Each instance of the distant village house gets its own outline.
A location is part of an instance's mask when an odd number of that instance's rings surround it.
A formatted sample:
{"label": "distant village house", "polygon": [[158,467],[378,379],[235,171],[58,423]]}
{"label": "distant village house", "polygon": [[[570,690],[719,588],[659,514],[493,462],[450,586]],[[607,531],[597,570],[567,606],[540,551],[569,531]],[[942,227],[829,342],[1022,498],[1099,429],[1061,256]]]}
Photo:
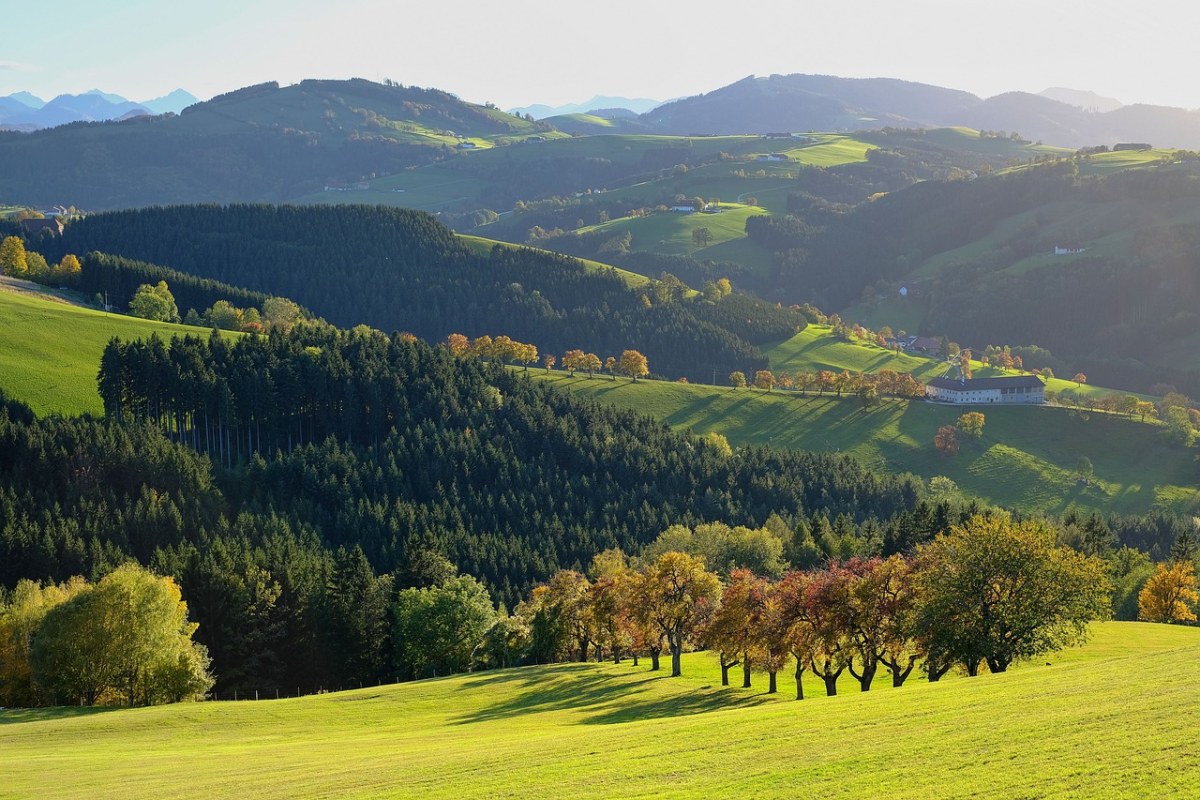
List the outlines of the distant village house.
{"label": "distant village house", "polygon": [[970,379],[933,378],[926,386],[926,394],[929,399],[941,402],[960,404],[986,404],[995,403],[1018,404],[1045,404],[1044,384],[1039,376],[1031,375]]}
{"label": "distant village house", "polygon": [[45,232],[49,232],[49,235],[57,236],[63,234],[64,226],[60,218],[54,217],[49,217],[47,218],[34,218],[21,220],[21,224],[26,235],[32,238],[42,235]]}

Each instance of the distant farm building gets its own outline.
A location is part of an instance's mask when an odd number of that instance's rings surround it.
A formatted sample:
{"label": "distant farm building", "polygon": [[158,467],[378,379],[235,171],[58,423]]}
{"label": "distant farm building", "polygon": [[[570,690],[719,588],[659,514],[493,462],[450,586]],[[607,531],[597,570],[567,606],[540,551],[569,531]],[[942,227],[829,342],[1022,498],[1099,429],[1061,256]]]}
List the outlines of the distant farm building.
{"label": "distant farm building", "polygon": [[27,235],[31,237],[36,237],[41,235],[46,232],[50,235],[57,236],[62,234],[64,226],[60,218],[55,217],[51,218],[34,218],[21,220],[21,225]]}
{"label": "distant farm building", "polygon": [[1112,149],[1114,152],[1119,151],[1141,151],[1154,149],[1150,143],[1142,143],[1130,142],[1128,143],[1118,143],[1114,145]]}
{"label": "distant farm building", "polygon": [[670,211],[678,213],[694,213],[696,209],[693,204],[678,204],[670,207]]}
{"label": "distant farm building", "polygon": [[1058,256],[1080,254],[1086,252],[1086,248],[1073,248],[1056,246],[1054,250],[1054,255]]}
{"label": "distant farm building", "polygon": [[995,403],[1018,404],[1041,404],[1045,402],[1043,381],[1037,375],[968,379],[935,378],[929,381],[926,387],[926,395],[930,400],[958,404],[988,404]]}
{"label": "distant farm building", "polygon": [[789,161],[790,157],[783,153],[772,153],[770,154],[761,154],[756,157],[756,160],[762,162],[778,162]]}
{"label": "distant farm building", "polygon": [[940,355],[942,349],[940,340],[936,338],[924,336],[910,336],[900,340],[900,344],[903,349],[910,352],[918,351],[928,353],[934,355]]}

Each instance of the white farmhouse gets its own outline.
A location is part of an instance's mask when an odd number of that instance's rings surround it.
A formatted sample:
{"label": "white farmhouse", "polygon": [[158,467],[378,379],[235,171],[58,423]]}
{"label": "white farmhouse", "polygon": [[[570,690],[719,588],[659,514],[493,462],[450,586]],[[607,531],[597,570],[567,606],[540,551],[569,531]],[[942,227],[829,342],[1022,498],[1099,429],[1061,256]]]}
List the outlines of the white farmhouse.
{"label": "white farmhouse", "polygon": [[1024,375],[961,380],[963,379],[935,378],[929,381],[926,387],[926,395],[930,400],[959,404],[989,404],[993,403],[1016,404],[1041,404],[1045,402],[1043,381],[1036,375]]}

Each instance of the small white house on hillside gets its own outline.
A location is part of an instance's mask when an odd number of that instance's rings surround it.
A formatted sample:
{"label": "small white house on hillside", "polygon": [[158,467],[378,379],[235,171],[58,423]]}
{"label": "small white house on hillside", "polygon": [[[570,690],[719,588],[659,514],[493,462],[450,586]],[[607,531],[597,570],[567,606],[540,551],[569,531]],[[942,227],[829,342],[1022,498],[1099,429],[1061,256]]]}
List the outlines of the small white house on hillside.
{"label": "small white house on hillside", "polygon": [[959,404],[989,404],[994,403],[1017,404],[1045,404],[1044,384],[1039,376],[1031,375],[965,379],[934,378],[926,385],[926,395],[930,400]]}

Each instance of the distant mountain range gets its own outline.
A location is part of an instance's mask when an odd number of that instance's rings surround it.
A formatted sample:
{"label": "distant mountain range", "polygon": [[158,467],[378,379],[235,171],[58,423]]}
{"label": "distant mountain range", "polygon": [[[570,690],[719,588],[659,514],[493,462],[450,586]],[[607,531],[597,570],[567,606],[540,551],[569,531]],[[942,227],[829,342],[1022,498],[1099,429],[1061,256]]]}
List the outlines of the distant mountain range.
{"label": "distant mountain range", "polygon": [[[137,115],[123,121],[53,127],[28,133],[0,133],[0,199],[37,206],[74,205],[92,210],[160,204],[248,201],[280,202],[330,186],[345,186],[379,174],[390,174],[452,155],[469,139],[485,139],[500,144],[529,137],[559,136],[547,126],[504,113],[498,109],[466,103],[447,92],[357,80],[338,81],[307,80],[285,88],[274,82],[247,87],[190,106],[177,115],[149,116],[145,104],[130,104]],[[42,109],[71,107],[83,110],[115,105],[92,93],[69,100],[57,98]]]}
{"label": "distant mountain range", "polygon": [[119,95],[103,92],[97,89],[78,95],[62,94],[47,102],[25,90],[0,99],[0,127],[26,131],[54,127],[73,122],[107,121],[145,115],[156,115],[170,112],[179,113],[185,108],[198,102],[198,98],[179,88],[165,96],[141,102],[133,102]]}
{"label": "distant mountain range", "polygon": [[523,116],[527,114],[538,120],[554,116],[576,114],[593,114],[607,118],[624,115],[609,113],[621,110],[632,112],[634,116],[645,113],[661,105],[662,101],[644,98],[632,98],[597,95],[583,103],[567,104],[553,107],[542,104],[538,104],[510,109],[509,113]]}
{"label": "distant mountain range", "polygon": [[964,126],[985,130],[1017,132],[1029,139],[1072,148],[1131,140],[1167,147],[1200,148],[1200,111],[1138,104],[1128,105],[1087,91],[1051,88],[1040,94],[1011,92],[984,99],[968,92],[894,79],[854,79],[817,75],[793,75],[751,76],[711,92],[668,102],[634,118],[608,119],[603,125],[570,113],[548,117],[545,121],[573,134],[626,132],[686,135],[736,134],[877,129],[885,126],[922,128]]}

